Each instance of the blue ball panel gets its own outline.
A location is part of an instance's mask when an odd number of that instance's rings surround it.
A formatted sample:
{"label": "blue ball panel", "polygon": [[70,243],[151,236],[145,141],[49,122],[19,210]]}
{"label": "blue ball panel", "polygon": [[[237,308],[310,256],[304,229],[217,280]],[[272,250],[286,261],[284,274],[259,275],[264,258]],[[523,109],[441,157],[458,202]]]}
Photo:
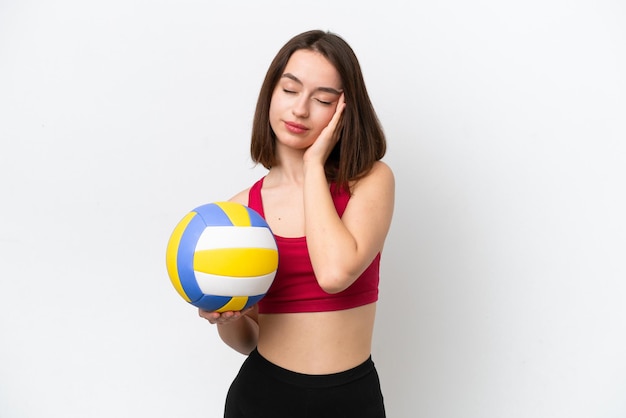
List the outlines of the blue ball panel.
{"label": "blue ball panel", "polygon": [[232,222],[224,211],[217,205],[213,203],[209,203],[198,207],[193,211],[200,215],[204,221],[207,226],[233,226]]}
{"label": "blue ball panel", "polygon": [[[190,303],[195,306],[203,309],[209,311],[215,311],[221,308],[225,305],[231,301],[231,297],[226,296],[202,295],[201,298]],[[252,306],[259,302],[265,295],[249,296],[248,301],[242,309],[243,310],[247,309]]]}
{"label": "blue ball panel", "polygon": [[246,309],[254,305],[260,301],[265,295],[263,294],[261,295],[253,296],[249,296],[248,302],[246,304],[244,308],[245,309]]}
{"label": "blue ball panel", "polygon": [[177,266],[182,288],[185,293],[192,302],[200,298],[203,294],[197,283],[193,267],[193,263],[196,245],[200,236],[206,227],[204,220],[199,216],[194,216],[187,226],[181,237],[177,254]]}
{"label": "blue ball panel", "polygon": [[214,311],[221,308],[229,302],[233,298],[227,296],[202,295],[200,299],[192,302],[192,305],[203,309],[209,311]]}
{"label": "blue ball panel", "polygon": [[250,218],[251,224],[251,226],[258,227],[268,227],[268,225],[266,221],[261,217],[259,213],[248,207],[246,207],[248,213]]}

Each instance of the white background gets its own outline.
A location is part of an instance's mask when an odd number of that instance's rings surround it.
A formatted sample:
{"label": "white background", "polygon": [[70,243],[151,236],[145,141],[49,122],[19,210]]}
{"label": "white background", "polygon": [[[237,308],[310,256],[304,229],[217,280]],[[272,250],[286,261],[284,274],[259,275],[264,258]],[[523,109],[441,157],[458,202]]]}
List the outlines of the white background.
{"label": "white background", "polygon": [[381,376],[390,418],[623,418],[626,411],[626,5],[619,0],[441,1],[250,1],[170,0],[58,1],[0,0],[0,418],[140,417],[220,417],[226,390],[244,358],[223,346],[213,328],[176,294],[166,275],[163,253],[172,228],[187,211],[202,203],[227,199],[265,173],[252,165],[248,153],[251,119],[261,81],[274,54],[292,35],[314,27],[337,32],[352,45],[360,59],[370,92],[389,139],[388,161],[397,177],[396,213],[383,256],[381,295],[373,355]]}

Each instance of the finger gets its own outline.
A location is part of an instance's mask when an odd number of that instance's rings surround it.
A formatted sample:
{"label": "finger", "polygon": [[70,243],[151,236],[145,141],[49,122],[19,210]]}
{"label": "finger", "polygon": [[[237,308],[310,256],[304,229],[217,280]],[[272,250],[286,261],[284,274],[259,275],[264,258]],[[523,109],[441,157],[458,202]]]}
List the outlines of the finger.
{"label": "finger", "polygon": [[332,122],[338,123],[339,120],[346,106],[344,93],[342,93],[338,101],[338,103],[335,112],[331,121]]}
{"label": "finger", "polygon": [[343,98],[343,93],[338,102],[334,113],[326,129],[329,132],[334,132],[338,126],[344,111],[346,104]]}
{"label": "finger", "polygon": [[343,112],[345,108],[346,104],[343,100],[343,94],[337,106],[337,108],[327,127],[327,131],[332,144],[335,144],[339,139],[339,135],[338,130],[343,116]]}
{"label": "finger", "polygon": [[211,322],[219,320],[221,316],[219,313],[213,312],[207,312],[200,315],[203,318]]}

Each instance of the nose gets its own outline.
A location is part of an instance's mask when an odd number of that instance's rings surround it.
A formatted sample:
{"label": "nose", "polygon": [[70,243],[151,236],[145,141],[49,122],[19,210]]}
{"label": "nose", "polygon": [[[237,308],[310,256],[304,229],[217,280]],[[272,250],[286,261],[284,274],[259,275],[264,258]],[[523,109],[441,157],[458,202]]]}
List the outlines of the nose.
{"label": "nose", "polygon": [[300,118],[304,118],[308,117],[309,113],[309,99],[304,95],[300,95],[293,105],[292,112],[293,115]]}

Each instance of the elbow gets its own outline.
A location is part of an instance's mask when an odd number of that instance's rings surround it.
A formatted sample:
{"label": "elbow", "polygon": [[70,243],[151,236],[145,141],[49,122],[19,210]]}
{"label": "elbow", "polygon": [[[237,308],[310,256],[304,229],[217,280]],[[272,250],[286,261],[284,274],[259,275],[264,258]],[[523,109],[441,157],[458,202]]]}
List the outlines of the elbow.
{"label": "elbow", "polygon": [[351,275],[343,273],[335,272],[329,272],[318,275],[317,278],[318,283],[323,291],[329,294],[336,294],[341,292],[346,289],[353,283],[354,279]]}

